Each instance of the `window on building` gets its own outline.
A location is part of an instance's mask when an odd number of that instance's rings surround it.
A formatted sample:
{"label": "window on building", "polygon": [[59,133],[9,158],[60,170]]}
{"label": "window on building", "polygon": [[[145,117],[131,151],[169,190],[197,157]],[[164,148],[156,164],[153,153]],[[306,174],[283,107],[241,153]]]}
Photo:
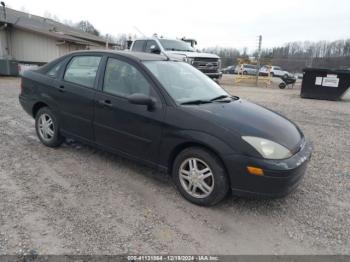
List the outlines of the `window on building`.
{"label": "window on building", "polygon": [[107,64],[104,79],[103,90],[104,92],[112,94],[119,96],[126,97],[132,94],[136,93],[140,93],[149,96],[151,91],[151,87],[149,83],[145,78],[140,71],[130,64],[120,60],[112,58],[109,58]]}
{"label": "window on building", "polygon": [[64,76],[64,80],[92,88],[94,85],[97,72],[101,58],[100,56],[76,56],[70,61],[68,65]]}

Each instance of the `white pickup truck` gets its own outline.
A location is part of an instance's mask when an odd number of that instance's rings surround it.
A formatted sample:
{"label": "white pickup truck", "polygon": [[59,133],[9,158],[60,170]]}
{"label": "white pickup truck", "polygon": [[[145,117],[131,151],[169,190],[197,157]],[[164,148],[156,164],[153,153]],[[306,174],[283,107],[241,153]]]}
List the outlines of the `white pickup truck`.
{"label": "white pickup truck", "polygon": [[197,52],[190,44],[185,41],[153,37],[154,38],[148,38],[138,39],[133,42],[130,48],[130,51],[139,52],[145,52],[157,54],[163,54],[167,55],[171,59],[184,61],[190,64],[210,77],[214,79],[218,79],[222,77],[221,68],[221,62],[220,57],[214,54]]}

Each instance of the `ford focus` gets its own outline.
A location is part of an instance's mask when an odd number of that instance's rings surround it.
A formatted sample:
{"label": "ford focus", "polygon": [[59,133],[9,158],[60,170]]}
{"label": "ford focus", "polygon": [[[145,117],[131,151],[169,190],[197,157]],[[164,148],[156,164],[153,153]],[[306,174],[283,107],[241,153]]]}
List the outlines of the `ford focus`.
{"label": "ford focus", "polygon": [[58,147],[67,137],[134,160],[161,170],[171,175],[181,195],[193,203],[200,205],[213,205],[221,201],[230,191],[239,196],[281,197],[292,191],[300,182],[304,174],[313,149],[310,143],[296,124],[275,112],[230,94],[204,74],[189,64],[171,60],[164,56],[144,53],[104,51],[83,51],[72,53],[55,60],[36,70],[27,71],[23,74],[19,99],[24,110],[35,119],[35,128],[40,141],[48,147]]}

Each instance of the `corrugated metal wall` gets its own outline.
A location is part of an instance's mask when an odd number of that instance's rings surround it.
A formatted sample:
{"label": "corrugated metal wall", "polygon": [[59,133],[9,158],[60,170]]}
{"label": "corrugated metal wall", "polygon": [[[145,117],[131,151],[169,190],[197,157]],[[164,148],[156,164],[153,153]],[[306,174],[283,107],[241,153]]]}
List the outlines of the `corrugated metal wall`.
{"label": "corrugated metal wall", "polygon": [[47,62],[53,60],[59,56],[59,49],[56,44],[56,40],[52,38],[46,36],[31,32],[12,28],[10,35],[10,52],[13,58],[19,61],[34,62]]}
{"label": "corrugated metal wall", "polygon": [[5,32],[4,30],[0,30],[0,59],[5,58],[6,50],[5,51],[6,45],[6,39]]}
{"label": "corrugated metal wall", "polygon": [[86,45],[81,45],[70,43],[62,43],[61,41],[57,41],[57,39],[33,32],[21,30],[16,28],[12,28],[10,35],[10,53],[14,59],[22,62],[41,63],[45,63],[53,60],[72,51],[86,49]]}
{"label": "corrugated metal wall", "polygon": [[[9,53],[11,58],[21,62],[36,63],[46,63],[61,56],[73,51],[86,49],[86,46],[72,43],[64,43],[54,38],[41,34],[12,27],[8,32],[9,49]],[[0,59],[5,53],[6,39],[4,31],[0,31]],[[93,49],[104,48],[103,44],[102,46],[97,45],[89,48]]]}

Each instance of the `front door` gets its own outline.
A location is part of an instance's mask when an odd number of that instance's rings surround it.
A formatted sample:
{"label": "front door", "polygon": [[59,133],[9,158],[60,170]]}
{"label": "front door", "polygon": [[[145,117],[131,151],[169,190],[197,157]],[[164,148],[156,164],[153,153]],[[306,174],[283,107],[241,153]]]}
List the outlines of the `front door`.
{"label": "front door", "polygon": [[[137,64],[130,63],[122,58],[117,58],[110,57],[107,61],[103,82],[100,92],[96,92],[95,103],[94,130],[96,143],[117,151],[151,162],[155,162],[158,156],[158,150],[161,137],[162,124],[162,120],[164,116],[164,107],[160,97],[151,81],[142,71]],[[140,93],[155,98],[157,102],[153,110],[148,110],[147,106],[141,105],[137,105],[129,103],[127,97],[135,93]]]}

